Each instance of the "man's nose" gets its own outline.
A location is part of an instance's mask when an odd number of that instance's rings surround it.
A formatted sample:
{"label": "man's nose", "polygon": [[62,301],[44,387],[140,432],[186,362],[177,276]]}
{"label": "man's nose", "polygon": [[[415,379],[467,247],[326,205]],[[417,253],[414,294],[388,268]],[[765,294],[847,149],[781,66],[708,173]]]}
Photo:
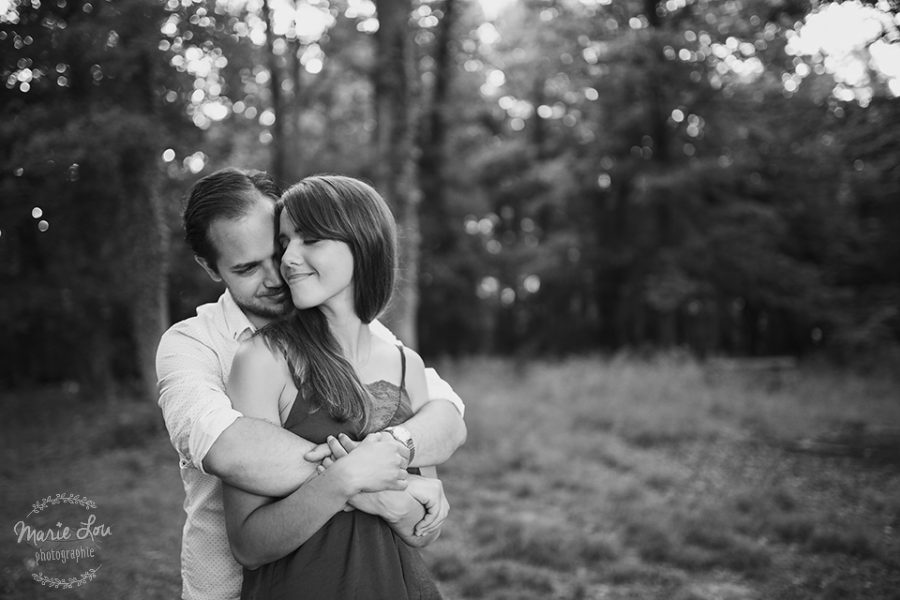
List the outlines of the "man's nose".
{"label": "man's nose", "polygon": [[283,284],[278,264],[274,257],[266,262],[265,269],[265,285],[270,288],[280,288]]}

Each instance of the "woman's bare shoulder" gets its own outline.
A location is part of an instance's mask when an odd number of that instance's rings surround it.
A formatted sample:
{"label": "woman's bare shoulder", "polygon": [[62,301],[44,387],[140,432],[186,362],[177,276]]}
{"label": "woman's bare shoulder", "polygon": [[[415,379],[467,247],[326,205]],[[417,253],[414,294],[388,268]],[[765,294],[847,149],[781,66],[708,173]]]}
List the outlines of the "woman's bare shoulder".
{"label": "woman's bare shoulder", "polygon": [[261,335],[255,335],[240,343],[234,357],[232,369],[240,368],[256,373],[263,373],[268,374],[287,372],[287,363],[283,353],[274,348]]}
{"label": "woman's bare shoulder", "polygon": [[417,371],[424,372],[424,365],[421,356],[410,348],[373,336],[372,351],[368,361],[368,367],[366,371],[372,376],[368,379],[383,379],[399,385],[401,376],[403,372],[403,362],[405,361],[406,378]]}

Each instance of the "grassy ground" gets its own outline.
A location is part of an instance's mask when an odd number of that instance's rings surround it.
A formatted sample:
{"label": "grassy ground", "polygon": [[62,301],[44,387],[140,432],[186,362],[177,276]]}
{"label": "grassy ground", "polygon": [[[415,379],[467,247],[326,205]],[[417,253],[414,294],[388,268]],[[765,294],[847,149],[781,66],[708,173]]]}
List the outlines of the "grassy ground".
{"label": "grassy ground", "polygon": [[[453,509],[442,536],[425,554],[447,598],[534,599],[561,598],[653,598],[683,600],[900,598],[900,382],[813,367],[772,373],[723,369],[675,358],[605,360],[594,357],[556,363],[471,360],[440,365],[440,371],[468,402],[469,443],[440,471]],[[59,389],[0,396],[0,526],[0,597],[15,599],[51,597],[173,599],[180,589],[178,565],[182,494],[174,454],[161,432],[155,407],[125,402],[114,410],[85,403]],[[35,500],[64,490],[91,497],[113,531],[100,548],[103,565],[96,580],[75,591],[46,590],[31,580],[24,544],[17,544],[11,527],[26,514]]]}

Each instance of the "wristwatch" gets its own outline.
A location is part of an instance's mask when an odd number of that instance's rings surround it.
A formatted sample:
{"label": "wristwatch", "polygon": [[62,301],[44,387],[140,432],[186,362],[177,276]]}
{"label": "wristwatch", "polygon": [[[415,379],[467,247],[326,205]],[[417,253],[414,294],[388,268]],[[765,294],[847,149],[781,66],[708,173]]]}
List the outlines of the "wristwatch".
{"label": "wristwatch", "polygon": [[412,463],[415,453],[415,445],[411,434],[407,428],[401,425],[386,427],[384,431],[389,433],[399,442],[405,446],[409,451],[409,463]]}

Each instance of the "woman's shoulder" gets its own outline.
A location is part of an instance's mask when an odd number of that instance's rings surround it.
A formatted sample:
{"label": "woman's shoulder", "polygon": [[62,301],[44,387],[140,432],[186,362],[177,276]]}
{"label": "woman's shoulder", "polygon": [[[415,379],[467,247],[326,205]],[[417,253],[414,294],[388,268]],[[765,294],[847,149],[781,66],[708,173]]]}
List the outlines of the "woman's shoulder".
{"label": "woman's shoulder", "polygon": [[373,336],[372,353],[368,363],[383,376],[377,377],[399,384],[402,376],[416,370],[424,370],[423,360],[417,352],[399,343],[395,343]]}
{"label": "woman's shoulder", "polygon": [[255,371],[268,373],[281,370],[286,368],[286,360],[282,352],[273,347],[267,339],[259,335],[255,335],[240,342],[233,360],[234,367],[240,367]]}

